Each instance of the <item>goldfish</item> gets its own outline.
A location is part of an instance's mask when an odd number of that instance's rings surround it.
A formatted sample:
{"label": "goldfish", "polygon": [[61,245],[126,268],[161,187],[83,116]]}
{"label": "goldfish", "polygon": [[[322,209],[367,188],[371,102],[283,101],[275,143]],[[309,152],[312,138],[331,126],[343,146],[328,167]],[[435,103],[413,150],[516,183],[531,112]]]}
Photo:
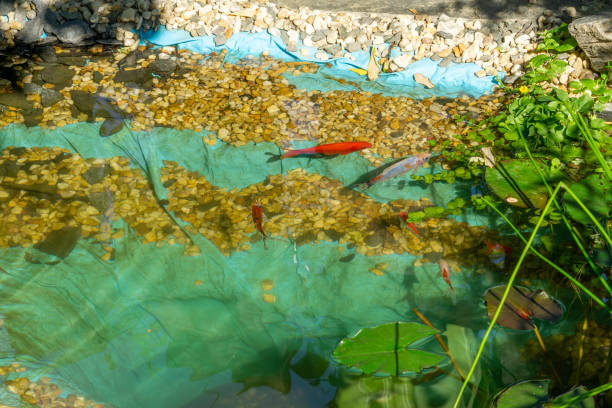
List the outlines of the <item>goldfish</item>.
{"label": "goldfish", "polygon": [[404,211],[402,211],[398,213],[398,215],[407,225],[416,235],[419,235],[419,233],[414,223],[412,222],[408,222],[407,219],[408,216],[407,215]]}
{"label": "goldfish", "polygon": [[453,292],[455,290],[454,289],[450,281],[449,275],[450,273],[450,267],[447,261],[443,259],[442,259],[438,262],[439,268],[443,278],[448,285]]}
{"label": "goldfish", "polygon": [[368,142],[341,142],[339,143],[325,144],[303,149],[294,150],[290,150],[281,155],[281,159],[303,155],[337,155],[335,154],[343,155],[364,149],[372,147],[372,144]]}
{"label": "goldfish", "polygon": [[406,158],[386,168],[379,174],[367,182],[367,186],[370,187],[376,183],[382,181],[399,176],[407,172],[417,169],[427,162],[432,155],[429,153],[419,153],[419,154]]}
{"label": "goldfish", "polygon": [[487,248],[488,256],[492,263],[493,263],[501,269],[503,269],[506,256],[510,254],[512,250],[508,247],[498,243],[494,244],[489,241],[485,241]]}
{"label": "goldfish", "polygon": [[264,249],[267,249],[266,244],[266,239],[267,237],[264,231],[262,226],[263,218],[263,211],[261,205],[255,202],[252,206],[252,218],[255,225],[255,227],[261,234],[263,238]]}

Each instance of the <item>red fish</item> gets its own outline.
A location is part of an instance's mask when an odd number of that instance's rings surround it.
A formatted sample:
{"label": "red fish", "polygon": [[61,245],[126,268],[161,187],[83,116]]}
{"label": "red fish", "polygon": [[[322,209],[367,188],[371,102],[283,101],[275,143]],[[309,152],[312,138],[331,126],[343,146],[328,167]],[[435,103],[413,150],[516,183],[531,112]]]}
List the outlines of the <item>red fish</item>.
{"label": "red fish", "polygon": [[408,222],[407,219],[408,216],[407,215],[404,211],[402,211],[398,213],[398,215],[407,225],[416,235],[419,235],[419,233],[414,223],[412,222]]}
{"label": "red fish", "polygon": [[455,290],[454,289],[450,281],[449,275],[450,273],[450,267],[447,261],[443,259],[441,259],[438,264],[441,273],[443,278],[453,292]]}
{"label": "red fish", "polygon": [[372,147],[372,144],[368,142],[342,142],[340,143],[325,144],[303,149],[294,150],[290,150],[281,155],[281,159],[302,155],[344,155],[367,148]]}
{"label": "red fish", "polygon": [[253,203],[255,204],[252,204],[252,218],[255,225],[255,227],[261,234],[263,238],[264,249],[267,249],[265,240],[267,238],[262,226],[263,218],[263,211],[261,205],[257,203]]}

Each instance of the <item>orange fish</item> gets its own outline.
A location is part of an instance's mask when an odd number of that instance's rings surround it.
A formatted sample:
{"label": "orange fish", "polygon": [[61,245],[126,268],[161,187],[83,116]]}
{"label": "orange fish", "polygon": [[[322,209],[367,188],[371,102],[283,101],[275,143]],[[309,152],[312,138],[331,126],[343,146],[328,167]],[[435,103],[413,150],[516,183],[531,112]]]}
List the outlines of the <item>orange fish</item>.
{"label": "orange fish", "polygon": [[368,142],[343,142],[339,143],[325,144],[303,149],[294,150],[290,150],[281,155],[281,159],[297,156],[304,155],[344,155],[367,148],[372,147],[372,144]]}
{"label": "orange fish", "polygon": [[512,251],[512,249],[508,247],[498,243],[494,244],[487,240],[485,243],[488,249],[487,251],[490,260],[497,266],[503,269],[506,256],[508,256]]}
{"label": "orange fish", "polygon": [[527,321],[531,321],[531,317],[527,311],[523,310],[524,309],[517,308],[515,311],[521,318]]}
{"label": "orange fish", "polygon": [[253,203],[255,204],[252,204],[252,218],[255,225],[255,227],[261,234],[263,238],[264,249],[267,249],[266,244],[266,238],[267,238],[262,226],[263,218],[263,211],[261,205],[257,203]]}
{"label": "orange fish", "polygon": [[402,211],[398,213],[398,215],[407,225],[416,235],[419,235],[419,233],[414,223],[412,222],[408,222],[407,219],[408,216],[407,215],[404,211]]}
{"label": "orange fish", "polygon": [[455,290],[454,289],[450,281],[449,275],[450,273],[450,267],[447,261],[443,259],[441,259],[438,264],[441,273],[443,278],[453,292]]}

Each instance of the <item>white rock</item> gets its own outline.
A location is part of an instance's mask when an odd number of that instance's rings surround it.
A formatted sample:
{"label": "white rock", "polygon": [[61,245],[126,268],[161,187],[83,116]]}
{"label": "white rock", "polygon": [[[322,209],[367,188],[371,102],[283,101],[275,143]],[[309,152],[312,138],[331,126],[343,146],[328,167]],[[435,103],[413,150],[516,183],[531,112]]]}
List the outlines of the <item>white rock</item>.
{"label": "white rock", "polygon": [[514,64],[511,69],[510,71],[513,75],[514,74],[518,73],[521,69],[521,65],[519,64]]}
{"label": "white rock", "polygon": [[322,30],[327,28],[327,24],[324,17],[320,15],[316,15],[312,24],[315,30]]}
{"label": "white rock", "polygon": [[439,18],[437,28],[436,26],[437,31],[440,31],[456,36],[463,31],[464,27],[464,23],[459,19],[453,19],[443,14]]}
{"label": "white rock", "polygon": [[337,42],[338,38],[338,34],[337,30],[333,29],[328,33],[328,34],[326,39],[329,44],[333,44]]}
{"label": "white rock", "polygon": [[299,38],[299,32],[296,30],[289,30],[287,33],[288,37],[290,42],[297,42]]}
{"label": "white rock", "polygon": [[300,50],[301,55],[305,57],[309,57],[310,55],[310,51],[306,48],[302,47]]}
{"label": "white rock", "polygon": [[482,78],[482,77],[486,76],[486,72],[483,68],[483,70],[478,70],[480,71],[475,72],[475,74],[478,78]]}
{"label": "white rock", "polygon": [[269,34],[276,37],[280,36],[280,30],[277,28],[273,26],[269,26],[267,30]]}
{"label": "white rock", "polygon": [[326,53],[322,51],[319,51],[315,53],[315,58],[321,60],[327,60],[329,59],[329,55]]}
{"label": "white rock", "polygon": [[524,34],[517,37],[516,36],[515,42],[516,44],[520,44],[525,45],[529,43],[530,42],[530,38],[528,34]]}
{"label": "white rock", "polygon": [[314,34],[315,30],[312,24],[306,23],[304,31],[309,35],[310,35]]}
{"label": "white rock", "polygon": [[408,54],[403,54],[391,60],[399,67],[403,69],[407,67],[410,63],[412,60],[412,55]]}
{"label": "white rock", "polygon": [[310,47],[314,46],[313,42],[310,36],[306,36],[302,41],[304,46]]}
{"label": "white rock", "polygon": [[384,43],[384,38],[383,36],[373,35],[372,37],[372,41],[373,45],[379,45]]}
{"label": "white rock", "polygon": [[461,56],[463,62],[472,61],[473,61],[477,58],[479,49],[475,44],[472,44],[464,50],[463,54]]}

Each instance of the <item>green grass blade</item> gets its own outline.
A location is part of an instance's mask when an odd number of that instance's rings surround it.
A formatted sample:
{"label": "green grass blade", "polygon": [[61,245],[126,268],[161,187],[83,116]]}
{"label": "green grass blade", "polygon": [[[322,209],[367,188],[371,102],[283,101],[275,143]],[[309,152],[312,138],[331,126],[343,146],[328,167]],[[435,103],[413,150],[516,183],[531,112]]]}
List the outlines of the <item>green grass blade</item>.
{"label": "green grass blade", "polygon": [[568,400],[562,404],[551,403],[544,406],[548,407],[561,408],[565,408],[570,407],[579,402],[596,395],[607,390],[612,389],[612,382],[604,384],[586,392],[582,394],[576,396]]}
{"label": "green grass blade", "polygon": [[[552,190],[540,168],[535,161],[520,128],[514,119],[515,127],[522,141],[525,150],[532,164],[535,168],[546,187],[550,196],[553,197],[555,207],[559,212],[566,227],[572,236],[583,256],[599,280],[610,296],[612,296],[612,289],[602,275],[599,269],[589,255],[581,241],[570,224],[555,196],[552,195]],[[583,206],[583,209],[588,212],[587,208]]]}
{"label": "green grass blade", "polygon": [[612,248],[612,240],[610,236],[606,231],[604,227],[600,224],[594,216],[570,188],[562,182],[560,183],[563,187],[572,197],[578,203],[581,208],[587,215],[595,225],[602,234],[610,248]]}
{"label": "green grass blade", "polygon": [[[546,257],[534,248],[530,246],[530,251],[539,258],[564,276],[589,296],[599,305],[612,315],[612,310],[601,300],[587,288],[567,272]],[[521,240],[526,244],[527,240],[521,233],[517,227],[490,201],[483,197],[483,201],[502,217],[506,222],[514,231]]]}
{"label": "green grass blade", "polygon": [[494,315],[481,342],[474,361],[460,389],[459,393],[453,406],[453,408],[457,408],[462,396],[477,365],[481,356],[491,331],[499,316],[521,265],[529,250],[537,233],[555,198],[562,184],[558,184],[548,201],[525,247],[522,252],[520,257],[512,273],[506,286],[505,290]]}

